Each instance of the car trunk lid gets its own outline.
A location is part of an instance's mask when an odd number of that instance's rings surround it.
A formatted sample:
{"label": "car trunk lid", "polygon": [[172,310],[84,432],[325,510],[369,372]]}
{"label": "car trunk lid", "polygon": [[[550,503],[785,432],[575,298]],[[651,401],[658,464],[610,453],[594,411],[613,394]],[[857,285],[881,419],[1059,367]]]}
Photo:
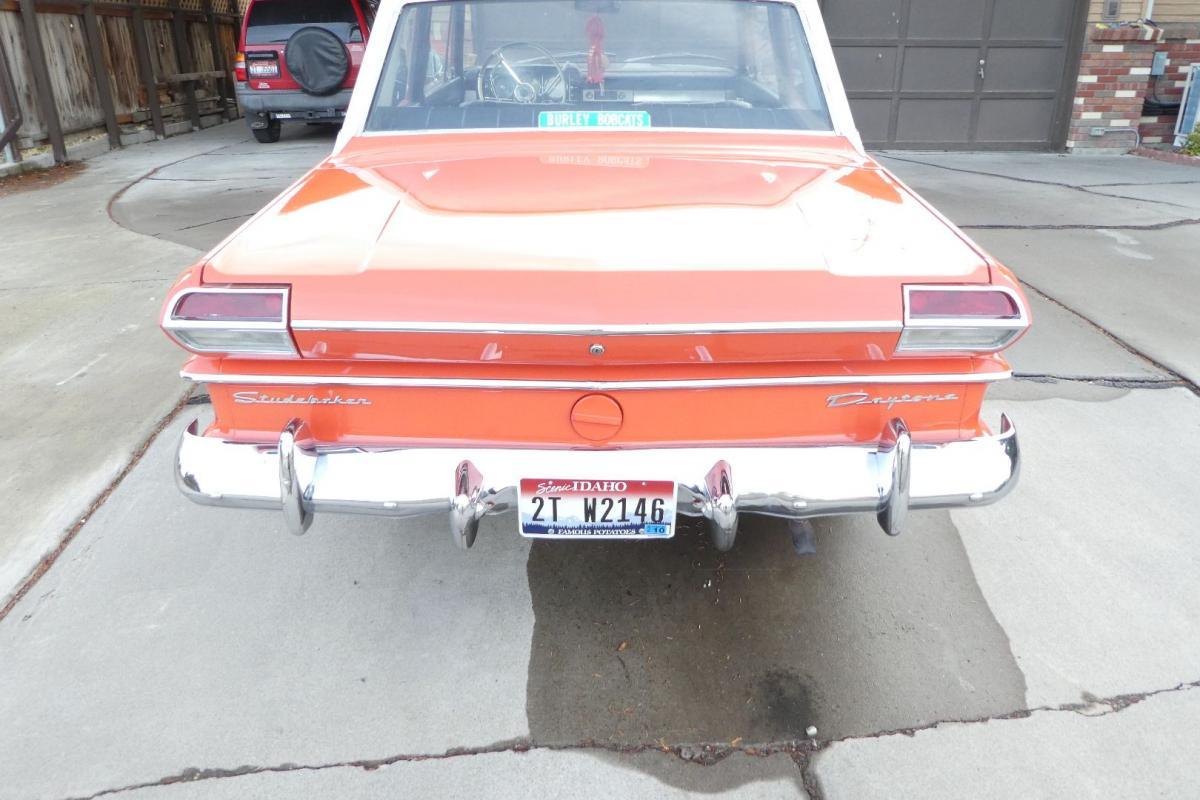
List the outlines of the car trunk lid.
{"label": "car trunk lid", "polygon": [[206,282],[290,283],[292,328],[301,352],[307,358],[574,364],[613,364],[885,359],[892,353],[901,328],[903,281],[987,281],[987,263],[966,241],[885,173],[833,139],[821,139],[819,149],[793,137],[763,137],[752,146],[722,149],[719,139],[658,132],[653,136],[463,135],[373,141],[371,151],[350,151],[311,173],[213,257],[203,273]]}

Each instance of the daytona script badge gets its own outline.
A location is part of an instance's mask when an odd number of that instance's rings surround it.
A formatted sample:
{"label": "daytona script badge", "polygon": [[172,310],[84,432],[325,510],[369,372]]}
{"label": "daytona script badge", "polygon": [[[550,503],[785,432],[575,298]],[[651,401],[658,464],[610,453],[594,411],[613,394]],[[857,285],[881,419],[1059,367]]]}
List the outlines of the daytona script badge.
{"label": "daytona script badge", "polygon": [[951,393],[943,395],[915,395],[905,394],[901,396],[883,397],[873,397],[865,392],[844,393],[827,397],[827,407],[832,408],[838,408],[867,405],[885,405],[890,409],[900,404],[912,404],[917,403],[955,401],[959,399],[958,395]]}
{"label": "daytona script badge", "polygon": [[234,402],[241,404],[281,404],[361,406],[372,405],[371,401],[365,398],[346,398],[336,394],[331,397],[318,397],[314,395],[300,396],[293,394],[280,397],[276,397],[252,391],[234,392]]}

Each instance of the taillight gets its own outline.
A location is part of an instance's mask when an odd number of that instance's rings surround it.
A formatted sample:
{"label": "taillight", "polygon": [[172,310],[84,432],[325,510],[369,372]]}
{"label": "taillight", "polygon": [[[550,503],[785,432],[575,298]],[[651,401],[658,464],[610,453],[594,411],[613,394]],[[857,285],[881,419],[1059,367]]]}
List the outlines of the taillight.
{"label": "taillight", "polygon": [[165,331],[183,347],[196,353],[218,353],[273,356],[295,356],[297,352],[287,325],[288,293],[286,288],[206,288],[186,289],[175,296],[169,304],[162,325]]}
{"label": "taillight", "polygon": [[247,76],[246,61],[244,53],[239,52],[235,54],[234,72],[235,70],[235,80],[239,82],[247,82]]}
{"label": "taillight", "polygon": [[936,286],[906,286],[904,292],[904,328],[897,349],[897,353],[954,352],[995,352],[1010,346],[1029,327],[1029,319],[1019,295],[1008,288],[996,286]]}

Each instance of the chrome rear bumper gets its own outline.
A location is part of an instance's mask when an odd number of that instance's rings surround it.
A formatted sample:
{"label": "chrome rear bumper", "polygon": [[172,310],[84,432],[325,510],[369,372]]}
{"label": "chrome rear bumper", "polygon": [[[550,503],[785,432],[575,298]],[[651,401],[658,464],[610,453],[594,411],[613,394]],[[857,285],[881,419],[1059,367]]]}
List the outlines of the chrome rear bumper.
{"label": "chrome rear bumper", "polygon": [[939,445],[914,444],[902,419],[889,422],[878,445],[614,450],[551,450],[462,448],[386,449],[310,446],[306,425],[295,419],[273,444],[236,443],[199,435],[195,421],[184,432],[176,456],[176,482],[185,496],[200,504],[282,511],[289,530],[304,534],[317,511],[402,517],[445,514],[457,545],[472,546],[482,517],[517,507],[517,485],[522,477],[668,479],[678,483],[678,513],[706,519],[715,545],[725,551],[734,545],[740,514],[749,513],[796,519],[864,512],[875,513],[888,535],[900,534],[908,510],[984,505],[1003,498],[1017,484],[1020,462],[1017,434],[1005,415],[999,435]]}

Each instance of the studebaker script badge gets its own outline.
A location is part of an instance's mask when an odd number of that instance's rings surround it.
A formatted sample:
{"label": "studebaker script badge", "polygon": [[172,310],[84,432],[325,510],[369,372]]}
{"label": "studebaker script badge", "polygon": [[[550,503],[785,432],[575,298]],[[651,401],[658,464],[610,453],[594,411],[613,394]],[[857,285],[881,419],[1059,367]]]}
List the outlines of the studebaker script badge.
{"label": "studebaker script badge", "polygon": [[865,392],[853,392],[844,394],[835,395],[827,397],[827,407],[832,408],[838,408],[867,405],[885,405],[890,409],[900,404],[910,404],[917,403],[955,401],[959,399],[958,395],[951,393],[943,395],[915,395],[905,394],[901,396],[881,397],[874,397]]}
{"label": "studebaker script badge", "polygon": [[371,401],[365,398],[343,397],[339,394],[331,397],[318,397],[314,395],[300,396],[293,394],[285,396],[272,396],[253,391],[234,392],[234,402],[241,404],[288,404],[311,405],[336,405],[359,406],[372,405]]}

